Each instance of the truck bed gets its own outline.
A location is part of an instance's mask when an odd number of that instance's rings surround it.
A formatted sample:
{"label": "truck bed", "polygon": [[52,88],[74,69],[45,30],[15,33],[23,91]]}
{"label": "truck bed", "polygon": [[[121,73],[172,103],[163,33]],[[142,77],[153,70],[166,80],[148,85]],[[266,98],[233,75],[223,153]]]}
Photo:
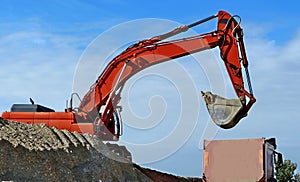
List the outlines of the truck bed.
{"label": "truck bed", "polygon": [[263,177],[264,173],[263,164],[263,153],[264,141],[263,137],[258,139],[253,139],[231,140],[214,140],[210,141],[206,140],[204,143],[204,149],[203,170],[205,178],[210,182],[248,182],[260,181]]}

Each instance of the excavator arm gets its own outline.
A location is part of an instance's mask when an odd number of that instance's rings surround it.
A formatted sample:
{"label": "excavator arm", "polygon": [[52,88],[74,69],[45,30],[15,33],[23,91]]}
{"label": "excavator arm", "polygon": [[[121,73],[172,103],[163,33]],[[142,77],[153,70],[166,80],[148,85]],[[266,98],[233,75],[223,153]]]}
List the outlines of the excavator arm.
{"label": "excavator arm", "polygon": [[[75,115],[82,120],[92,120],[99,129],[95,134],[100,135],[108,131],[119,137],[118,124],[114,115],[118,107],[117,105],[121,98],[120,94],[126,81],[135,74],[150,66],[171,60],[205,50],[219,47],[221,56],[238,99],[226,99],[208,92],[202,93],[212,120],[218,125],[223,128],[232,128],[238,123],[240,119],[246,116],[249,110],[255,101],[252,91],[250,79],[248,71],[248,64],[243,39],[243,31],[236,19],[225,11],[219,11],[217,15],[211,16],[205,19],[189,25],[179,27],[167,33],[145,40],[143,40],[129,47],[110,62],[97,80],[83,98]],[[218,18],[217,30],[208,33],[180,39],[172,40],[164,40],[175,35],[186,31],[190,28],[215,18]],[[249,92],[245,89],[243,80],[242,67],[244,67],[249,88]]]}

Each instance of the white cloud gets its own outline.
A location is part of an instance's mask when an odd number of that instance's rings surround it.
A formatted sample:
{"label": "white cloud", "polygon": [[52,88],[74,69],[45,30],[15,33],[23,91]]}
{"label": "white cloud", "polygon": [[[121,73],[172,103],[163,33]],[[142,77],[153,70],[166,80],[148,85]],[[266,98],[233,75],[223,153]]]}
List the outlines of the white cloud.
{"label": "white cloud", "polygon": [[292,151],[299,151],[300,149],[298,139],[300,136],[299,130],[300,124],[298,121],[300,117],[299,109],[300,87],[300,43],[300,31],[299,31],[293,39],[289,40],[283,45],[278,45],[276,36],[272,39],[263,38],[258,35],[245,40],[250,67],[249,68],[252,80],[254,91],[257,101],[253,106],[248,115],[247,118],[243,119],[237,127],[232,130],[220,132],[218,137],[223,138],[237,138],[260,137],[277,137],[279,150],[282,151],[286,158],[290,159],[300,164],[300,158]]}
{"label": "white cloud", "polygon": [[54,34],[48,32],[34,31],[17,31],[0,37],[0,59],[1,63],[0,72],[0,80],[2,87],[0,91],[0,99],[7,102],[1,104],[1,110],[8,110],[11,104],[15,102],[27,102],[30,96],[34,98],[37,102],[60,110],[64,110],[65,101],[69,96],[72,86],[73,74],[76,64],[81,53],[81,50],[77,49],[78,45],[82,44],[82,39],[75,36],[65,36]]}

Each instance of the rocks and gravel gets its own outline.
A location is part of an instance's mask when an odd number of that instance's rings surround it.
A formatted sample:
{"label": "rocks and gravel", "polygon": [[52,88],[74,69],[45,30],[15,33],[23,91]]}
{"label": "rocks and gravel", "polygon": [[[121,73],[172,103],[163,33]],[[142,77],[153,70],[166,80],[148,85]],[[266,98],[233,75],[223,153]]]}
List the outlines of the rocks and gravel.
{"label": "rocks and gravel", "polygon": [[18,122],[10,121],[0,118],[0,181],[90,181],[101,181],[105,182],[116,181],[139,181],[143,182],[154,181],[196,181],[191,178],[184,178],[148,169],[143,168],[131,162],[131,153],[123,146],[119,146],[115,144],[106,144],[101,141],[97,137],[86,134],[80,134],[76,132],[70,132],[66,130],[59,130],[54,127],[48,127],[43,124],[26,124]]}
{"label": "rocks and gravel", "polygon": [[71,132],[64,130],[60,131],[54,127],[50,128],[42,124],[25,124],[17,122],[0,119],[0,181],[152,181],[146,176],[134,167],[130,160],[111,152],[111,148],[95,137],[87,134],[82,135],[76,132]]}

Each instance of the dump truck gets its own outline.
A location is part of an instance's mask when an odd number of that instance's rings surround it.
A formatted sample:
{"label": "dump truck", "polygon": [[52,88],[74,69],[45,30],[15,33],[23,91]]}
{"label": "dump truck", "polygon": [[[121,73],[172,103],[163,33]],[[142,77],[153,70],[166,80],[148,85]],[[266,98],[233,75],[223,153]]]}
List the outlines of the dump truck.
{"label": "dump truck", "polygon": [[266,139],[264,138],[257,138],[253,139],[225,140],[204,140],[203,165],[203,181],[208,182],[276,182],[275,173],[276,169],[275,162],[279,165],[276,166],[279,167],[282,165],[282,154],[276,151],[277,146],[275,138]]}

